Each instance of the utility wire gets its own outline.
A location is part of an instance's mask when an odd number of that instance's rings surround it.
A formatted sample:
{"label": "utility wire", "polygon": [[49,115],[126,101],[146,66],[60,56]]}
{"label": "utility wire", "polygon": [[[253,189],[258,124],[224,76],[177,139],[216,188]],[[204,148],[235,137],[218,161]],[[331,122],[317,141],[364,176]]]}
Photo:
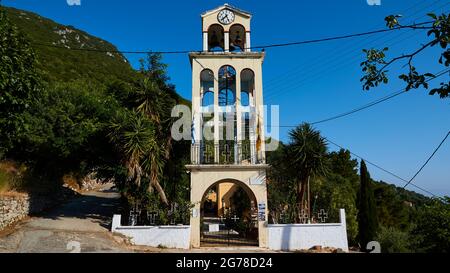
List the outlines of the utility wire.
{"label": "utility wire", "polygon": [[[399,179],[404,182],[408,182],[409,181],[392,172],[360,156],[356,154],[350,150],[334,142],[328,138],[325,138],[328,142],[342,149],[347,150],[354,156],[365,161],[367,163],[384,172],[390,174],[390,175]],[[439,197],[427,190],[410,182],[411,186],[412,185],[416,188],[424,192],[429,194],[434,197]]]}
{"label": "utility wire", "polygon": [[[381,33],[389,32],[397,30],[406,29],[413,27],[420,26],[432,23],[432,21],[428,21],[407,26],[399,26],[397,27],[366,32],[326,38],[309,40],[288,43],[276,44],[271,44],[260,46],[249,47],[244,49],[262,49],[282,47],[309,44],[331,41],[338,40],[346,39],[363,36],[371,35]],[[68,50],[93,52],[104,53],[134,54],[146,54],[150,53],[161,54],[177,54],[198,53],[202,53],[203,51],[194,50],[166,51],[131,51],[109,50],[96,49],[82,48],[71,48],[57,45],[34,42],[35,45],[57,48]]]}
{"label": "utility wire", "polygon": [[388,32],[395,30],[399,30],[401,29],[419,26],[432,23],[432,21],[427,21],[429,22],[425,22],[414,24],[410,26],[400,26],[389,29],[384,29],[366,32],[360,33],[341,36],[325,38],[312,40],[308,40],[304,41],[288,43],[276,44],[261,46],[250,47],[252,48],[250,49],[263,49],[279,47],[284,47],[289,46],[300,45],[316,43],[327,41],[331,41],[351,38],[355,37],[364,36],[381,33]]}
{"label": "utility wire", "polygon": [[439,150],[442,146],[449,136],[450,134],[450,130],[447,134],[436,149],[434,151],[428,159],[422,166],[419,170],[407,183],[403,188],[404,189],[411,184],[412,184],[412,182],[422,171],[428,164],[435,155]]}
{"label": "utility wire", "polygon": [[[391,99],[408,92],[406,88],[392,94],[382,98],[374,101],[362,106],[346,112],[321,120],[313,122],[310,122],[311,125],[315,125],[331,121],[359,112],[374,106]],[[435,77],[429,79],[425,82],[429,82],[442,76],[445,74],[450,72],[450,68],[445,70],[438,73]],[[279,127],[286,128],[294,128],[298,126],[281,126]]]}
{"label": "utility wire", "polygon": [[[279,93],[283,91],[283,94],[291,93],[297,90],[296,88],[306,84],[320,77],[320,74],[327,73],[331,73],[332,71],[336,71],[341,67],[351,64],[355,61],[355,62],[361,58],[359,53],[353,54],[358,49],[353,49],[347,45],[348,48],[342,51],[337,50],[335,53],[330,55],[331,57],[321,56],[322,58],[311,60],[315,62],[311,65],[300,67],[300,66],[285,74],[292,75],[288,76],[283,75],[277,79],[274,78],[270,81],[265,81],[265,100],[271,101],[274,99],[279,98]],[[392,47],[399,46],[399,41],[404,41],[417,36],[414,34],[406,37],[398,41],[402,36],[411,32],[406,32],[396,33],[390,32],[382,37],[387,37],[391,34],[395,35],[392,39],[388,39],[394,43],[387,45],[380,42],[380,46],[369,46],[373,48],[384,46]],[[311,67],[320,67],[319,64],[321,63],[320,59],[327,62],[328,66],[327,69],[313,73],[315,69],[311,70]],[[287,81],[279,80],[282,78],[292,79],[295,77],[294,87]],[[355,41],[356,44],[362,41],[368,40],[369,36],[364,39],[358,40],[358,42]],[[450,3],[446,3],[435,10],[439,10]],[[412,24],[416,20],[426,16],[420,16],[408,24]],[[371,42],[379,41],[381,40],[376,37],[371,36],[376,39]],[[352,58],[346,58],[345,55],[355,56]],[[334,61],[339,61],[334,63],[336,65],[332,65]],[[300,72],[295,74],[295,71]],[[349,52],[347,54],[342,52]],[[415,28],[413,31],[417,31]]]}
{"label": "utility wire", "polygon": [[[321,63],[317,58],[313,58],[309,61],[313,61],[313,64],[306,67],[304,66],[299,66],[286,73],[284,72],[278,76],[278,75],[265,82],[265,88],[267,91],[268,87],[266,86],[274,85],[274,83],[278,82],[280,77],[286,78],[286,74],[287,75],[298,77],[300,70],[304,76],[305,71],[311,72],[311,66],[315,66]],[[345,52],[353,54],[364,46],[360,46],[355,48],[355,43],[353,43],[352,46],[346,45],[341,45],[340,47],[336,47],[334,51],[327,55],[322,54],[320,59],[325,60],[329,63],[331,56],[338,56],[342,57],[344,51]],[[417,3],[405,10],[398,13],[401,14],[406,15],[407,11],[414,9],[418,10],[412,14],[403,18],[412,18],[416,14],[437,4],[441,0],[438,0],[429,5],[425,7],[421,7]],[[411,20],[407,25],[413,24],[417,21],[423,17],[427,17],[424,15]],[[363,39],[359,40],[356,44],[364,44],[360,42],[368,41],[370,36]],[[396,34],[395,38],[401,37],[404,33],[400,34]],[[380,41],[379,37],[374,39],[376,40],[371,40],[370,42]],[[437,9],[440,9],[450,3],[446,3]],[[382,37],[388,36],[395,33],[391,33]],[[374,28],[378,27],[378,25],[373,25]],[[359,57],[359,53],[355,54]],[[393,38],[389,40],[394,40]],[[268,89],[273,89],[272,87]],[[267,93],[265,91],[265,96]]]}

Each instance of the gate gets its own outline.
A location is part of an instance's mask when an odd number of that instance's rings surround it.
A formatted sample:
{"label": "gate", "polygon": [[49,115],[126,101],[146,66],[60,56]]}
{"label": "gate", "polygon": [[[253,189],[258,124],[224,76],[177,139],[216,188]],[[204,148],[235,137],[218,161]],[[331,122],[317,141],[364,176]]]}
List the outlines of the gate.
{"label": "gate", "polygon": [[240,218],[235,215],[231,216],[216,218],[218,217],[204,217],[201,221],[201,246],[218,247],[223,246],[232,247],[259,246],[258,233],[258,223],[257,215],[252,215],[249,217],[244,217]]}

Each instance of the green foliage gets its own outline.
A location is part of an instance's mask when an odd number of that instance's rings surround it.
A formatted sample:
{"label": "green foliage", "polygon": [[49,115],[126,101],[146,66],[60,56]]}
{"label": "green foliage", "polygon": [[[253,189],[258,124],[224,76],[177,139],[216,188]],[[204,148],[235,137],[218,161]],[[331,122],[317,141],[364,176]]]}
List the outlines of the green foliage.
{"label": "green foliage", "polygon": [[417,251],[421,252],[444,253],[450,253],[450,198],[446,196],[443,200],[438,199],[434,200],[432,204],[425,206],[419,210],[418,218],[415,226],[411,233],[416,239],[416,243],[415,241]]}
{"label": "green foliage", "polygon": [[381,227],[376,237],[376,241],[380,243],[382,253],[411,253],[411,241],[410,235],[406,232],[404,232],[392,227],[387,227],[381,226]]}
{"label": "green foliage", "polygon": [[352,181],[338,173],[331,173],[324,179],[319,181],[315,181],[311,190],[315,198],[315,202],[313,206],[313,210],[315,213],[319,209],[324,209],[329,212],[330,222],[339,222],[339,210],[343,208],[346,212],[347,232],[349,243],[352,245],[357,245],[358,224],[357,219],[357,208],[356,204],[357,195]]}
{"label": "green foliage", "polygon": [[[425,50],[439,45],[442,51],[439,58],[438,63],[446,67],[450,67],[450,50],[448,46],[450,42],[450,17],[448,14],[436,15],[431,13],[427,15],[433,20],[430,24],[415,25],[402,25],[399,20],[400,16],[390,15],[385,18],[386,24],[390,29],[397,28],[404,28],[428,30],[427,34],[430,41],[420,46],[416,51],[386,60],[387,47],[381,50],[375,49],[364,49],[363,51],[366,55],[366,60],[361,63],[362,70],[365,75],[360,79],[363,84],[363,89],[368,90],[382,83],[387,84],[388,80],[387,72],[389,67],[393,64],[402,60],[406,61],[405,65],[408,69],[407,73],[400,74],[398,77],[406,83],[406,91],[423,87],[429,89],[429,81],[437,76],[431,73],[419,73],[413,63],[414,58]],[[431,90],[429,94],[432,95],[439,94],[441,98],[445,98],[449,97],[449,91],[450,81],[442,81],[439,86]]]}
{"label": "green foliage", "polygon": [[358,197],[358,221],[359,231],[358,235],[361,248],[364,248],[369,242],[374,240],[378,229],[378,223],[376,211],[376,205],[372,186],[372,182],[364,160],[361,161],[360,174],[360,189]]}
{"label": "green foliage", "polygon": [[[430,251],[426,247],[422,248],[423,244],[436,236],[436,231],[430,226],[425,233],[416,229],[416,236],[410,232],[415,228],[419,216],[425,218],[422,208],[432,204],[431,199],[419,194],[382,182],[372,181],[368,174],[363,176],[371,182],[376,210],[375,214],[381,228],[377,233],[373,232],[371,239],[379,240],[382,245],[382,251],[390,252]],[[312,210],[315,214],[320,208],[328,211],[329,221],[334,222],[339,220],[338,210],[344,208],[346,212],[347,231],[349,244],[353,246],[360,244],[358,236],[359,230],[358,216],[359,206],[360,177],[358,173],[358,161],[352,158],[350,151],[342,150],[336,152],[332,152],[327,155],[329,171],[325,177],[316,177],[311,180]],[[292,160],[286,151],[287,146],[281,143],[277,150],[267,154],[267,160],[271,167],[268,171],[268,191],[270,218],[270,222],[291,223],[296,222],[295,209],[297,188],[295,172],[298,170],[291,164]],[[426,240],[421,236],[426,233]],[[284,217],[280,217],[280,213],[284,213]]]}
{"label": "green foliage", "polygon": [[5,171],[0,169],[0,193],[5,191],[9,190],[11,182],[11,176]]}
{"label": "green foliage", "polygon": [[[301,208],[305,208],[304,202],[305,202],[304,198],[308,184],[309,178],[321,177],[327,174],[329,169],[327,157],[327,145],[325,139],[320,134],[320,132],[315,130],[308,124],[303,124],[290,132],[290,142],[286,150],[291,166],[289,174],[297,181],[297,204],[301,204]],[[309,208],[309,203],[307,207]]]}
{"label": "green foliage", "polygon": [[231,198],[231,202],[233,205],[232,209],[235,214],[236,212],[236,215],[244,215],[245,212],[250,210],[250,206],[251,202],[249,197],[248,195],[242,187],[238,187],[238,188]]}
{"label": "green foliage", "polygon": [[[81,80],[93,82],[97,84],[104,85],[113,80],[117,79],[129,81],[137,76],[124,56],[117,52],[117,48],[110,43],[70,26],[65,26],[31,12],[16,9],[7,7],[4,7],[10,20],[26,35],[36,53],[39,62],[37,66],[41,73],[44,80],[51,83],[58,82],[69,82],[75,80]],[[106,52],[96,52],[73,50],[79,48],[104,51]]]}
{"label": "green foliage", "polygon": [[[117,49],[111,44],[68,26],[62,26],[35,14],[5,7],[8,16],[22,31],[28,34],[27,39],[9,22],[2,8],[0,15],[1,50],[0,77],[0,134],[1,140],[0,155],[29,165],[29,183],[41,187],[49,181],[49,186],[60,186],[63,175],[70,173],[80,178],[94,171],[100,179],[113,179],[130,202],[136,199],[144,200],[145,206],[154,201],[155,192],[162,198],[157,205],[168,206],[168,198],[179,205],[189,199],[189,179],[184,168],[189,159],[189,143],[172,143],[170,135],[171,122],[170,109],[177,103],[189,104],[177,94],[174,86],[168,83],[166,65],[162,63],[160,55],[150,54],[139,72],[133,70],[121,54],[114,53]],[[84,48],[111,52],[107,53],[77,51],[71,48]],[[35,59],[32,47],[38,52]],[[169,188],[167,198],[164,188]]]}
{"label": "green foliage", "polygon": [[27,110],[35,99],[40,96],[39,79],[35,67],[36,64],[34,51],[30,47],[29,43],[13,24],[9,21],[3,9],[0,6],[0,110],[0,137],[2,141],[0,147],[0,156],[13,146],[16,134],[21,133],[25,128],[23,112]]}
{"label": "green foliage", "polygon": [[106,153],[103,149],[104,136],[105,124],[114,113],[117,103],[110,97],[106,96],[95,86],[81,83],[59,84],[47,88],[40,99],[33,102],[29,110],[23,113],[26,129],[16,135],[16,146],[8,155],[31,165],[36,171],[55,178],[72,171],[83,173],[95,165],[99,157]]}
{"label": "green foliage", "polygon": [[[128,182],[136,183],[139,187],[142,178],[145,177],[151,180],[147,190],[150,194],[155,189],[160,196],[162,202],[169,206],[169,201],[163,186],[174,180],[169,177],[175,173],[184,181],[188,178],[175,168],[184,169],[179,162],[186,163],[187,156],[178,155],[172,164],[166,164],[174,154],[174,146],[171,135],[171,126],[173,121],[170,115],[172,109],[180,99],[176,94],[174,87],[166,82],[168,78],[166,74],[166,65],[160,63],[162,57],[158,54],[149,54],[148,59],[141,61],[140,77],[130,84],[115,82],[109,87],[107,93],[115,97],[127,111],[127,115],[122,115],[121,121],[114,121],[110,127],[111,132],[110,137],[111,142],[117,147],[128,172]],[[176,144],[176,148],[181,148],[183,152],[189,152],[185,144]],[[182,187],[188,188],[184,182]],[[175,191],[171,193],[177,195]]]}

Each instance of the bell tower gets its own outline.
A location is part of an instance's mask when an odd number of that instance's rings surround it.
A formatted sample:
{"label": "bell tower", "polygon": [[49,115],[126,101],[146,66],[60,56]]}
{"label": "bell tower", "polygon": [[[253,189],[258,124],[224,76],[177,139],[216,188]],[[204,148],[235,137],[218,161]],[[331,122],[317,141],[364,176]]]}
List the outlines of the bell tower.
{"label": "bell tower", "polygon": [[[191,174],[191,202],[195,205],[191,217],[191,245],[198,248],[201,244],[204,212],[203,203],[207,194],[219,183],[234,183],[243,188],[252,198],[252,214],[258,230],[258,242],[260,247],[267,247],[267,193],[266,182],[265,141],[262,72],[262,66],[265,56],[265,52],[252,52],[251,47],[251,14],[226,4],[202,14],[203,51],[189,53],[192,69],[192,133],[191,164],[187,166]],[[225,202],[218,199],[218,203]]]}

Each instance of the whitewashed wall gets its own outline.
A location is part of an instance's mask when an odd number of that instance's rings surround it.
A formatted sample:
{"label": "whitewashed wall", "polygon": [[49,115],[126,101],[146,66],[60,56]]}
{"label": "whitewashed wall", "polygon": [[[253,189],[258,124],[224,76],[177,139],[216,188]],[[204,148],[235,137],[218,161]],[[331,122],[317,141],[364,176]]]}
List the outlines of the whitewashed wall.
{"label": "whitewashed wall", "polygon": [[339,248],[345,251],[348,251],[348,246],[345,215],[345,210],[341,209],[340,212],[340,223],[332,224],[304,224],[278,225],[268,225],[268,229],[269,249],[276,250],[294,251],[297,250],[306,250],[316,246],[329,247],[338,249]]}
{"label": "whitewashed wall", "polygon": [[121,215],[113,215],[112,232],[124,235],[130,238],[131,242],[136,245],[155,247],[162,247],[180,249],[190,249],[190,237],[191,231],[190,226],[126,226],[120,226],[121,219]]}

